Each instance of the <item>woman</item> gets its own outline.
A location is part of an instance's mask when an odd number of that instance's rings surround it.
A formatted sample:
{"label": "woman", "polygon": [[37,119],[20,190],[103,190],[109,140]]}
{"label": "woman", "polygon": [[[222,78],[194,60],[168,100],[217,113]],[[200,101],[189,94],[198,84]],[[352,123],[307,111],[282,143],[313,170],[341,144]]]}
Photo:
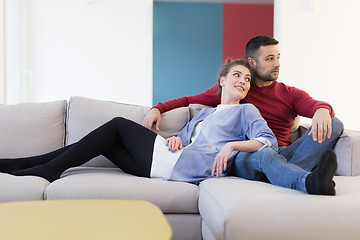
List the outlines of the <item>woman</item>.
{"label": "woman", "polygon": [[240,100],[244,98],[249,91],[251,78],[249,69],[243,60],[227,60],[222,67],[218,80],[222,96],[221,104],[216,108],[207,108],[200,111],[184,128],[177,137],[172,137],[165,140],[160,136],[136,123],[126,119],[118,117],[108,122],[91,132],[76,143],[43,155],[16,159],[0,159],[0,171],[18,175],[33,175],[45,178],[50,182],[59,178],[62,172],[71,167],[78,166],[99,155],[103,155],[125,172],[138,176],[160,178],[167,180],[192,182],[197,183],[212,176],[218,177],[229,174],[232,162],[237,151],[252,152],[270,146],[277,150],[277,144],[275,136],[267,126],[265,121],[254,106],[250,104],[239,104]]}

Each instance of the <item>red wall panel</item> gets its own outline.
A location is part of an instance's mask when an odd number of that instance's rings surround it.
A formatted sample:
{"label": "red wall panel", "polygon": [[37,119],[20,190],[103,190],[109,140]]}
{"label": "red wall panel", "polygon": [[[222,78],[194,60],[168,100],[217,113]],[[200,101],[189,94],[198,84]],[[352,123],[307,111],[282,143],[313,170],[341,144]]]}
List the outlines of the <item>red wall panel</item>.
{"label": "red wall panel", "polygon": [[224,4],[223,9],[224,12],[223,17],[223,61],[229,58],[235,59],[236,58],[241,58],[245,60],[245,47],[248,40],[257,35],[264,35],[273,36],[273,5],[240,4]]}

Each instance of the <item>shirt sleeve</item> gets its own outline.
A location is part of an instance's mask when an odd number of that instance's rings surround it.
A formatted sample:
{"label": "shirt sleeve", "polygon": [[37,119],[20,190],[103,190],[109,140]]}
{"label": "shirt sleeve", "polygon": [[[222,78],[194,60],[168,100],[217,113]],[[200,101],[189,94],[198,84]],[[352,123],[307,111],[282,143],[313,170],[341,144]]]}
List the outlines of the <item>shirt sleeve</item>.
{"label": "shirt sleeve", "polygon": [[271,147],[272,145],[270,141],[266,138],[262,137],[257,137],[259,138],[254,138],[251,140],[256,140],[264,144],[258,151],[266,147]]}
{"label": "shirt sleeve", "polygon": [[183,97],[174,99],[161,103],[157,103],[153,108],[156,108],[162,113],[175,109],[176,108],[189,106],[187,105],[192,104],[201,104],[214,107],[218,105],[220,103],[221,99],[221,95],[217,84],[214,85],[214,86],[210,88],[203,92],[196,95],[188,96]]}
{"label": "shirt sleeve", "polygon": [[329,110],[330,115],[332,118],[335,114],[335,113],[331,105],[330,104],[323,101],[318,101],[312,98],[309,94],[302,90],[296,88],[292,88],[291,90],[292,92],[291,96],[295,96],[293,98],[293,103],[294,107],[296,110],[298,115],[310,118],[312,118],[318,108],[325,108]]}
{"label": "shirt sleeve", "polygon": [[248,127],[247,132],[246,134],[248,139],[254,139],[259,141],[263,143],[264,145],[261,149],[265,147],[271,147],[277,151],[278,149],[278,143],[276,138],[274,134],[271,130],[267,125],[266,121],[261,116],[259,111],[252,105],[251,106],[247,111],[246,118],[248,122]]}

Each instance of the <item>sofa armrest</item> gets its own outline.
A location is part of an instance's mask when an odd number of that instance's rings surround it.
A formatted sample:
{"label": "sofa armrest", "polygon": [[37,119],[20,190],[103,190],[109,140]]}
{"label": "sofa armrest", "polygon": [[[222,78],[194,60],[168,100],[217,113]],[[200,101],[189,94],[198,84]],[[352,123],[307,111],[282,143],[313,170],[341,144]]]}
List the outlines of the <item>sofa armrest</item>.
{"label": "sofa armrest", "polygon": [[335,152],[337,156],[338,163],[338,167],[336,175],[349,176],[353,176],[360,175],[360,131],[347,130],[345,129],[343,133],[340,137],[334,148]]}

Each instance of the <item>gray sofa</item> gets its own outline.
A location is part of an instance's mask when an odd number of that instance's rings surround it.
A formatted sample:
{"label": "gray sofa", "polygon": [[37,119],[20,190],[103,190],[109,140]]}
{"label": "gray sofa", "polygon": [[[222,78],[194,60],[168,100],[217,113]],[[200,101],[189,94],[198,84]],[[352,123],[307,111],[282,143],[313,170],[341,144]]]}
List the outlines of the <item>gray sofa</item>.
{"label": "gray sofa", "polygon": [[[360,172],[360,132],[345,130],[335,147],[338,158],[339,166],[335,179],[337,193],[335,197],[308,195],[297,191],[283,188],[264,183],[233,177],[205,180],[198,186],[189,183],[169,182],[132,176],[123,172],[102,156],[95,158],[82,166],[72,168],[64,172],[61,178],[51,183],[39,177],[31,176],[18,177],[0,172],[0,202],[66,199],[134,199],[150,201],[155,204],[163,211],[173,230],[173,239],[358,239],[360,235]],[[122,116],[140,123],[150,107],[138,106],[78,97],[73,97],[68,101],[57,101],[46,103],[29,103],[14,105],[0,105],[0,158],[19,157],[45,153],[76,141],[93,129],[116,116]],[[163,114],[160,134],[166,137],[175,135],[202,106],[192,105],[186,108],[181,108]],[[300,126],[293,134],[297,135],[304,129]]]}

